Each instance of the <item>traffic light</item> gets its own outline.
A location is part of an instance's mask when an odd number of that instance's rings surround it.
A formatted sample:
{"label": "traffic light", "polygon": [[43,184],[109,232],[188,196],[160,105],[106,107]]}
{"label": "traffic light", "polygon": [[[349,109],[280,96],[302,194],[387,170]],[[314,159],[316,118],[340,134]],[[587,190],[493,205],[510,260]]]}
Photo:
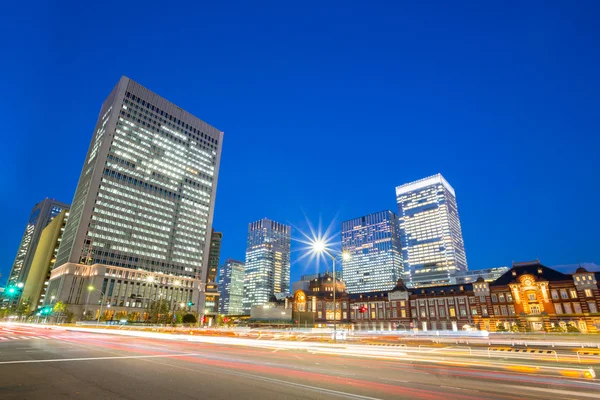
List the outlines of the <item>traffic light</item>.
{"label": "traffic light", "polygon": [[367,307],[363,305],[364,306],[361,306],[359,310],[361,314],[362,313],[366,313],[367,311]]}
{"label": "traffic light", "polygon": [[191,301],[190,300],[187,304],[188,307],[190,307],[194,305],[194,304],[196,304]]}
{"label": "traffic light", "polygon": [[52,310],[51,307],[46,307],[44,308],[40,311],[42,315],[48,315],[50,314]]}
{"label": "traffic light", "polygon": [[8,290],[9,295],[10,294],[14,294],[16,290],[14,287],[10,287]]}

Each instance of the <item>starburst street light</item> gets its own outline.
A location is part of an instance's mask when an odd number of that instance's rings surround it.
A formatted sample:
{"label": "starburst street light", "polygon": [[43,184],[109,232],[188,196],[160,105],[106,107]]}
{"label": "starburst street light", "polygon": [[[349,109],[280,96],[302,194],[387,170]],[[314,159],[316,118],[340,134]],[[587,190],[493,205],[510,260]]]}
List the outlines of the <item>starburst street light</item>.
{"label": "starburst street light", "polygon": [[333,305],[334,303],[333,312],[333,330],[334,342],[338,341],[337,340],[337,308],[336,293],[338,288],[336,276],[336,260],[339,256],[342,260],[348,260],[350,257],[350,253],[343,251],[339,254],[335,255],[331,249],[327,247],[327,242],[321,239],[313,240],[312,249],[315,253],[323,255],[324,254],[330,256],[332,260],[333,286]]}

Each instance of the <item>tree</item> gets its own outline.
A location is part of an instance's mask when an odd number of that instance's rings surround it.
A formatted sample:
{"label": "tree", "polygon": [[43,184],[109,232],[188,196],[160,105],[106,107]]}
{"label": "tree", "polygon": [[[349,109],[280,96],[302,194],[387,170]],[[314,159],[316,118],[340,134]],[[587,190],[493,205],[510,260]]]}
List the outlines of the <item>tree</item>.
{"label": "tree", "polygon": [[182,318],[182,322],[184,323],[193,324],[191,323],[196,323],[197,321],[196,317],[192,314],[185,314]]}
{"label": "tree", "polygon": [[500,323],[496,325],[496,332],[505,332],[507,331],[504,325],[505,324]]}
{"label": "tree", "polygon": [[61,301],[58,301],[54,306],[53,311],[57,317],[56,316],[57,322],[60,322],[60,320],[63,316],[67,310],[67,308],[66,304]]}
{"label": "tree", "polygon": [[75,313],[74,313],[68,309],[67,308],[64,312],[65,317],[65,321],[63,321],[67,323],[71,323],[74,321]]}
{"label": "tree", "polygon": [[161,323],[169,323],[170,312],[168,303],[165,301],[157,301],[155,300],[150,303],[149,308],[150,322]]}
{"label": "tree", "polygon": [[516,333],[520,332],[524,329],[523,328],[522,324],[520,320],[517,320],[513,326],[512,324],[511,330]]}
{"label": "tree", "polygon": [[31,304],[30,298],[26,300],[21,302],[18,306],[16,310],[16,314],[20,317],[21,317],[30,313],[31,309]]}

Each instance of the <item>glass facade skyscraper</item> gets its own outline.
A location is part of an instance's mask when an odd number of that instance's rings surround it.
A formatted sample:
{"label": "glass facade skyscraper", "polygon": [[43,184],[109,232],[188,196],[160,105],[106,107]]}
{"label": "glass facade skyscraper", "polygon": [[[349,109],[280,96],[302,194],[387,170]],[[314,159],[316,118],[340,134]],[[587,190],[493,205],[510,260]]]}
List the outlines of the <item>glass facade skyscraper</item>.
{"label": "glass facade skyscraper", "polygon": [[206,310],[206,314],[218,314],[219,302],[219,295],[217,279],[219,265],[221,245],[223,234],[212,229],[210,241],[210,245],[207,276],[206,281],[206,300],[204,308]]}
{"label": "glass facade skyscraper", "polygon": [[35,205],[31,212],[21,241],[8,279],[8,286],[24,282],[28,274],[42,232],[52,219],[58,215],[64,210],[69,210],[70,205],[51,199],[44,199],[43,201]]}
{"label": "glass facade skyscraper", "polygon": [[69,218],[57,256],[55,268],[69,262],[83,264],[103,264],[197,279],[206,282],[211,231],[223,133],[142,86],[123,76],[102,105],[76,190]]}
{"label": "glass facade skyscraper", "polygon": [[221,267],[219,273],[219,283],[220,301],[219,312],[228,315],[240,315],[244,313],[243,307],[244,281],[245,263],[231,259],[228,259]]}
{"label": "glass facade skyscraper", "polygon": [[348,259],[342,260],[343,272],[343,277],[348,293],[365,293],[375,291],[391,290],[402,276],[403,268],[398,217],[394,212],[387,210],[342,222],[342,251],[349,255]]}
{"label": "glass facade skyscraper", "polygon": [[451,185],[440,174],[400,186],[396,188],[405,276],[406,283],[415,287],[424,285],[452,283],[456,273],[467,271],[467,263],[456,199],[455,192]]}
{"label": "glass facade skyscraper", "polygon": [[291,245],[290,241],[291,227],[265,218],[249,224],[247,244],[244,286],[244,312],[249,313],[252,306],[261,305],[269,302],[271,296],[278,293],[290,293],[290,251]]}

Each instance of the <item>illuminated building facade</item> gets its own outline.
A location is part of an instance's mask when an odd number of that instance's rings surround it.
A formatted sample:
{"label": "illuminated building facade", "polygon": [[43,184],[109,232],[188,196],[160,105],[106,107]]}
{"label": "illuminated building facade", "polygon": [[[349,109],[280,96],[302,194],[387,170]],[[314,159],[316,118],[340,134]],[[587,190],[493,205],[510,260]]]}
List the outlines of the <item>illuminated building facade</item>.
{"label": "illuminated building facade", "polygon": [[219,273],[219,281],[220,303],[219,311],[221,314],[232,315],[240,315],[244,313],[243,305],[245,264],[244,262],[231,259],[227,259],[225,263],[223,264]]}
{"label": "illuminated building facade", "polygon": [[[322,275],[318,274],[315,278],[308,281],[308,286],[304,289],[294,290],[293,297],[287,301],[291,301],[292,315],[294,320],[298,322],[298,326],[309,327],[327,325],[335,320],[341,324],[347,325],[351,323],[351,316],[350,297],[346,290],[346,284],[336,277],[336,284],[334,284],[333,275],[328,272]],[[333,295],[335,289],[336,298],[334,303]]]}
{"label": "illuminated building facade", "polygon": [[468,270],[467,261],[454,188],[440,174],[396,187],[396,191],[402,246],[402,254],[404,262],[404,276],[408,285],[413,287],[451,283],[455,274]]}
{"label": "illuminated building facade", "polygon": [[[347,294],[340,290],[336,296],[339,300],[340,324],[359,330],[400,330],[441,331],[486,330],[492,332],[534,332],[538,331],[600,333],[600,272],[590,272],[581,266],[574,274],[568,275],[544,266],[537,261],[516,263],[501,276],[492,282],[487,282],[481,277],[472,283],[415,288],[409,288],[400,279],[392,290],[353,294]],[[332,305],[327,305],[333,289],[322,289],[322,279],[315,279],[306,290],[297,290],[288,300],[296,313],[293,320],[301,320],[311,327],[332,322],[324,314],[328,309],[333,310]]]}
{"label": "illuminated building facade", "polygon": [[206,282],[211,231],[223,133],[135,82],[123,76],[102,105],[76,190],[69,218],[57,256],[56,268],[68,262],[78,264],[100,264],[192,278]]}
{"label": "illuminated building facade", "polygon": [[246,255],[244,286],[244,312],[249,314],[251,307],[266,304],[273,295],[282,293],[288,294],[290,290],[290,241],[291,227],[266,218],[249,224]]}
{"label": "illuminated building facade", "polygon": [[212,229],[209,254],[207,278],[206,279],[206,299],[205,306],[206,314],[218,314],[219,304],[219,294],[217,278],[220,256],[221,245],[223,234]]}
{"label": "illuminated building facade", "polygon": [[[50,286],[43,304],[51,306],[60,301],[68,305],[69,311],[73,312],[76,319],[96,320],[99,316],[102,320],[125,320],[140,322],[152,322],[150,309],[153,304],[162,303],[170,316],[164,321],[172,322],[172,314],[178,311],[196,311],[190,304],[200,304],[204,291],[204,282],[191,277],[180,277],[169,274],[98,264],[89,265],[68,263],[52,268],[50,281],[59,284]],[[87,290],[90,286],[95,290]]]}
{"label": "illuminated building facade", "polygon": [[357,293],[391,289],[402,275],[403,269],[401,250],[400,234],[397,215],[391,211],[387,210],[342,222],[342,252],[349,254],[348,258],[342,260],[343,275],[348,293]]}
{"label": "illuminated building facade", "polygon": [[55,216],[42,232],[26,279],[24,283],[22,298],[23,300],[27,299],[30,303],[32,311],[43,304],[50,277],[51,270],[54,265],[58,250],[69,214],[68,209],[65,209]]}
{"label": "illuminated building facade", "polygon": [[[51,221],[64,210],[69,210],[70,205],[47,198],[35,205],[31,212],[21,241],[9,276],[7,286],[13,286],[19,284],[24,284],[28,276],[38,244],[42,232]],[[12,301],[16,303],[22,297],[20,292],[12,297]]]}

